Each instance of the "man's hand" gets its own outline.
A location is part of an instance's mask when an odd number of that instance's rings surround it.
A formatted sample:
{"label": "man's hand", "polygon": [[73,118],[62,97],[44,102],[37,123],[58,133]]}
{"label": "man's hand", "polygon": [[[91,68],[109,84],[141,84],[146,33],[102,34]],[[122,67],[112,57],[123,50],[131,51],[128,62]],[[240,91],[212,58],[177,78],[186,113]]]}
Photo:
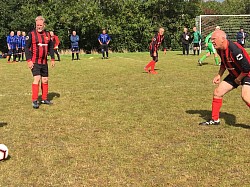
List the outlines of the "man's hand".
{"label": "man's hand", "polygon": [[157,56],[155,51],[153,54],[154,58],[155,57]]}
{"label": "man's hand", "polygon": [[51,60],[51,63],[52,69],[55,65],[55,61],[53,60]]}
{"label": "man's hand", "polygon": [[28,67],[31,69],[33,69],[34,65],[32,61],[28,61],[27,64],[28,62]]}
{"label": "man's hand", "polygon": [[237,85],[241,85],[241,80],[240,80],[237,78],[234,80]]}
{"label": "man's hand", "polygon": [[208,43],[206,43],[205,45],[207,48],[208,44]]}
{"label": "man's hand", "polygon": [[219,84],[220,82],[221,77],[222,76],[218,75],[214,77],[213,82],[215,84]]}

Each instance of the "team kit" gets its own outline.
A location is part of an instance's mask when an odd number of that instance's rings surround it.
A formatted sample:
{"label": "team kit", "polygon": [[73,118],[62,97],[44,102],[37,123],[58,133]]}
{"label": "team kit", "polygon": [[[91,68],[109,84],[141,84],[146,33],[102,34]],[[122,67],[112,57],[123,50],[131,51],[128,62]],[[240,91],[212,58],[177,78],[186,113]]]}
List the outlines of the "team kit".
{"label": "team kit", "polygon": [[[201,57],[198,61],[198,65],[202,66],[204,60],[212,54],[213,54],[215,63],[219,68],[218,74],[214,77],[213,82],[214,84],[218,85],[213,94],[211,119],[201,123],[198,125],[219,125],[220,123],[219,115],[224,95],[241,85],[242,85],[242,99],[250,109],[250,57],[244,47],[243,43],[229,41],[225,32],[221,30],[218,25],[205,39],[206,50],[206,54]],[[58,52],[58,47],[60,43],[58,37],[52,31],[50,32],[45,31],[45,19],[41,16],[39,16],[35,19],[36,25],[35,29],[26,36],[25,32],[18,31],[16,36],[12,30],[7,38],[7,45],[9,50],[7,58],[8,64],[12,55],[13,55],[13,61],[23,61],[25,53],[26,60],[33,76],[32,89],[32,107],[37,110],[41,104],[51,105],[53,103],[47,98],[48,92],[48,63],[47,56],[50,55],[52,68],[55,66],[55,53],[57,57],[60,62],[60,56]],[[162,44],[164,49],[164,54],[166,54],[166,47],[164,39],[164,28],[159,28],[158,32],[153,37],[149,46],[149,50],[152,60],[144,67],[144,71],[150,74],[159,74],[155,69],[156,64],[158,61],[158,50]],[[191,39],[193,43],[193,49],[194,55],[199,55],[200,47],[200,42],[202,38],[201,34],[197,30],[194,26],[192,37],[186,27],[180,37],[183,49],[183,55],[189,55],[189,45]],[[98,41],[101,47],[102,59],[109,59],[108,46],[111,39],[104,29],[99,36]],[[72,60],[80,60],[79,55],[79,37],[74,30],[70,37],[71,44]],[[40,86],[42,93],[42,99],[40,104],[38,100],[39,88]],[[222,81],[221,78],[226,70],[228,71],[228,75]],[[220,56],[221,62],[218,61]]]}

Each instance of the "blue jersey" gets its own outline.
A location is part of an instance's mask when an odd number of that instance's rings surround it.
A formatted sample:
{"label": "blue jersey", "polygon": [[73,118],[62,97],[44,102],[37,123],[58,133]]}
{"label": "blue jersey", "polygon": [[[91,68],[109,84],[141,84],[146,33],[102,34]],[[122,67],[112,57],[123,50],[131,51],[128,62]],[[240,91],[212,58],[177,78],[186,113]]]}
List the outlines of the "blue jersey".
{"label": "blue jersey", "polygon": [[71,35],[70,37],[71,43],[71,47],[78,47],[79,37],[78,35],[73,36],[75,35]]}
{"label": "blue jersey", "polygon": [[102,44],[107,44],[108,41],[110,41],[110,36],[107,34],[100,34],[98,38],[99,42],[100,40]]}
{"label": "blue jersey", "polygon": [[11,35],[7,36],[7,43],[11,50],[12,49],[16,49],[16,40],[15,36],[9,36]]}
{"label": "blue jersey", "polygon": [[24,48],[26,45],[26,36],[22,36],[22,47]]}
{"label": "blue jersey", "polygon": [[16,44],[17,48],[22,48],[22,36],[17,36],[16,34],[15,38],[16,40]]}

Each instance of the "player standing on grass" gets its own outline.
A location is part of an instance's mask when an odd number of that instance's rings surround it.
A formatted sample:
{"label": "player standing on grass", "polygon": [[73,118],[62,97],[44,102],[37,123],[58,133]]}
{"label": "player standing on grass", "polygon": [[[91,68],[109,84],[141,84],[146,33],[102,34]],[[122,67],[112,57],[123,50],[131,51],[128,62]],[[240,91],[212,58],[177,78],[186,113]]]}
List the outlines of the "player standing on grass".
{"label": "player standing on grass", "polygon": [[23,49],[25,49],[26,41],[26,33],[24,32],[22,32],[22,62],[24,59],[25,50]]}
{"label": "player standing on grass", "polygon": [[48,32],[44,30],[45,26],[45,19],[41,16],[39,16],[35,19],[36,23],[36,29],[30,32],[26,38],[25,54],[27,59],[28,65],[32,72],[34,80],[33,79],[32,88],[32,105],[35,109],[39,108],[38,98],[39,88],[39,84],[41,80],[42,98],[41,104],[47,104],[49,105],[52,104],[48,99],[47,101],[48,89],[48,72],[47,55],[49,51],[51,58],[51,64],[53,68],[55,66],[54,57],[53,43],[50,36],[49,32]]}
{"label": "player standing on grass", "polygon": [[200,33],[199,32],[195,26],[193,29],[194,33],[193,34],[193,51],[194,55],[196,55],[196,51],[197,51],[197,55],[199,55],[200,51],[200,42],[202,37]]}
{"label": "player standing on grass", "polygon": [[164,50],[164,54],[166,54],[166,45],[164,39],[164,30],[163,28],[159,28],[158,33],[157,32],[153,38],[152,37],[152,42],[150,44],[150,48],[149,46],[150,51],[150,55],[152,58],[152,59],[144,68],[144,69],[147,73],[156,74],[158,74],[157,73],[154,68],[155,68],[155,65],[158,60],[158,50],[161,44],[163,44]]}
{"label": "player standing on grass", "polygon": [[58,51],[58,47],[60,43],[60,41],[57,35],[55,35],[53,31],[50,31],[51,39],[53,41],[54,45],[54,52],[57,56],[59,62],[60,60],[60,56]]}
{"label": "player standing on grass", "polygon": [[[212,34],[211,40],[213,44],[221,58],[221,65],[217,76],[214,77],[213,82],[214,84],[218,84],[218,87],[214,91],[212,105],[212,119],[205,122],[200,123],[200,125],[220,125],[219,114],[222,103],[223,96],[240,85],[242,85],[242,91],[241,95],[243,100],[250,109],[250,57],[243,47],[240,44],[231,42],[226,39],[226,35],[224,31],[218,30]],[[221,78],[226,69],[230,72],[221,83]]]}
{"label": "player standing on grass", "polygon": [[70,37],[71,44],[72,58],[72,62],[74,59],[74,52],[75,54],[76,52],[77,60],[81,60],[79,58],[79,42],[78,44],[79,40],[79,36],[77,34],[76,36],[76,31],[73,31],[71,36]]}
{"label": "player standing on grass", "polygon": [[20,62],[22,51],[22,40],[21,31],[17,31],[17,35],[15,36],[16,40],[16,50],[17,52],[16,53],[18,58],[18,62]]}
{"label": "player standing on grass", "polygon": [[11,31],[9,36],[7,36],[7,43],[8,51],[7,62],[10,63],[11,56],[13,55],[13,62],[17,61],[16,60],[16,39],[14,35],[14,31]]}
{"label": "player standing on grass", "polygon": [[104,59],[105,57],[105,53],[106,51],[106,59],[108,59],[108,45],[110,41],[111,40],[109,35],[107,34],[105,29],[103,29],[102,32],[103,33],[99,35],[98,40],[101,46],[102,55],[102,59]]}
{"label": "player standing on grass", "polygon": [[[198,60],[199,65],[202,66],[202,62],[213,53],[214,55],[214,57],[215,65],[219,65],[219,58],[217,52],[216,54],[216,50],[213,45],[211,39],[211,37],[214,31],[212,32],[208,35],[207,36],[205,40],[206,45],[207,49],[206,52],[208,53],[204,55]],[[218,30],[220,30],[220,28],[218,25],[216,28],[215,26],[215,31]]]}

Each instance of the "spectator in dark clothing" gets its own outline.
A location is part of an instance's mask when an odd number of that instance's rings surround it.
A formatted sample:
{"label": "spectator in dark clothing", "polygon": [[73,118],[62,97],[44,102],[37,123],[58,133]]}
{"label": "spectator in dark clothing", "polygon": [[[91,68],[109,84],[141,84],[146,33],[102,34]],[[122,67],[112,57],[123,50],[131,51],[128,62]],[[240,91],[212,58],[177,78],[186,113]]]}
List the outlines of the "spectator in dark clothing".
{"label": "spectator in dark clothing", "polygon": [[184,30],[185,31],[181,34],[180,39],[182,43],[183,50],[183,54],[184,56],[186,51],[188,56],[189,54],[189,45],[191,38],[191,34],[189,33],[187,28],[185,26]]}
{"label": "spectator in dark clothing", "polygon": [[248,35],[245,31],[244,33],[244,29],[241,27],[239,32],[237,34],[236,39],[237,37],[237,41],[243,48],[245,44],[245,42],[246,37],[248,37]]}

